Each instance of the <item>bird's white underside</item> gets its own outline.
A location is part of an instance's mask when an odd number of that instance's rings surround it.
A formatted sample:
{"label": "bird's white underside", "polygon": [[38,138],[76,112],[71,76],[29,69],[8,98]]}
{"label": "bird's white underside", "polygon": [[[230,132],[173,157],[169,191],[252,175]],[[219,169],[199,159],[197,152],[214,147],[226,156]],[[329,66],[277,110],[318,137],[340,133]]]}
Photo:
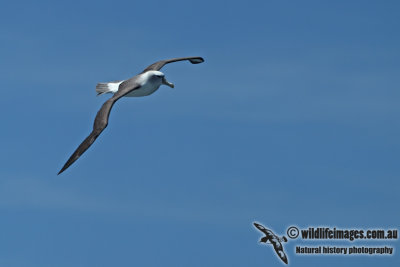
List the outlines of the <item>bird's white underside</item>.
{"label": "bird's white underside", "polygon": [[138,77],[138,83],[142,85],[139,89],[135,90],[134,90],[126,95],[126,97],[136,97],[145,96],[149,95],[153,93],[159,88],[162,83],[162,79],[149,79],[153,76],[156,75],[160,75],[164,76],[163,72],[157,71],[149,71],[142,74]]}
{"label": "bird's white underside", "polygon": [[[124,96],[127,97],[136,97],[145,96],[149,95],[153,93],[159,88],[162,83],[162,79],[149,79],[153,76],[156,75],[160,75],[164,76],[163,72],[157,71],[149,71],[139,75],[137,82],[141,85],[139,89],[134,90],[126,95]],[[120,84],[125,81],[121,81],[117,82],[112,82],[106,83],[107,87],[108,88],[107,93],[115,93],[118,91]]]}

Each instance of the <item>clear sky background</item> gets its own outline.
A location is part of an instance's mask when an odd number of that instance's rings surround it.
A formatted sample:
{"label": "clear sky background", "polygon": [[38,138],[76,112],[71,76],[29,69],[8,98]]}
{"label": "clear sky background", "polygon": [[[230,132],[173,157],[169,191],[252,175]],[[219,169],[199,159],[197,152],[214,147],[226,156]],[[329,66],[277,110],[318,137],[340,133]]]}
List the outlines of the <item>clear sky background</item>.
{"label": "clear sky background", "polygon": [[[400,152],[400,64],[399,1],[281,1],[4,1],[0,9],[1,144],[0,167],[0,267],[168,266],[283,266],[271,247],[256,244],[262,235],[251,224],[258,221],[283,236],[290,225],[302,227],[325,225],[346,228],[400,228],[399,196]],[[168,80],[175,83],[175,90],[165,86],[149,97],[122,99],[114,106],[108,127],[86,153],[61,176],[55,175],[81,141],[90,133],[95,115],[108,96],[95,97],[95,83],[129,78],[159,59],[200,55],[207,61],[199,66],[183,62],[168,65],[162,69]],[[285,246],[291,266],[400,266],[399,252],[393,256],[298,256],[294,254],[295,245],[314,245],[291,239]],[[400,249],[399,242],[344,243],[347,245],[390,245]]]}

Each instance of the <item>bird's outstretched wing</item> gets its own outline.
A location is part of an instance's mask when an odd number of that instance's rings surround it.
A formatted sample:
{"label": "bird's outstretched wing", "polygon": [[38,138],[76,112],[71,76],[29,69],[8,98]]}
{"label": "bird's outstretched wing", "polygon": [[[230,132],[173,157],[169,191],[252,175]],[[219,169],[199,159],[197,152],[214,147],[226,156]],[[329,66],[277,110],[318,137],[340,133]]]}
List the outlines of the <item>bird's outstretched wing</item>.
{"label": "bird's outstretched wing", "polygon": [[142,73],[153,70],[158,71],[165,65],[174,62],[188,60],[193,64],[198,64],[204,62],[204,59],[201,57],[183,57],[181,58],[177,58],[165,60],[162,60],[154,63],[147,67]]}
{"label": "bird's outstretched wing", "polygon": [[280,246],[274,245],[274,249],[277,254],[282,261],[287,264],[288,264],[288,260],[286,255],[283,250],[283,247],[280,243]]}
{"label": "bird's outstretched wing", "polygon": [[260,224],[256,223],[253,223],[256,228],[261,231],[265,234],[268,235],[266,234],[271,234],[266,231],[271,231]]}
{"label": "bird's outstretched wing", "polygon": [[140,86],[134,79],[130,79],[121,84],[119,89],[117,93],[116,93],[102,105],[101,109],[98,112],[95,119],[92,132],[90,134],[78,147],[75,151],[70,157],[62,168],[58,174],[60,174],[64,171],[78,159],[94,142],[101,133],[108,125],[108,120],[110,112],[115,102],[120,98],[132,91],[139,88]]}

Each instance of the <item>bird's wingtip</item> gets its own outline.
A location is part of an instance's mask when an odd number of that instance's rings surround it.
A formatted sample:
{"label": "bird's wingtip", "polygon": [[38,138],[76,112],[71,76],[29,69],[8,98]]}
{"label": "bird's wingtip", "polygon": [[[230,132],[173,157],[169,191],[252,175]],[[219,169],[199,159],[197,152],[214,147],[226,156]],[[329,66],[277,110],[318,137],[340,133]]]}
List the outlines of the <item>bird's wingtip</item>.
{"label": "bird's wingtip", "polygon": [[61,170],[56,174],[59,175],[65,171],[65,170],[69,167],[64,165]]}
{"label": "bird's wingtip", "polygon": [[195,57],[197,58],[190,59],[190,62],[193,64],[197,64],[205,62],[203,61],[205,60],[201,57]]}

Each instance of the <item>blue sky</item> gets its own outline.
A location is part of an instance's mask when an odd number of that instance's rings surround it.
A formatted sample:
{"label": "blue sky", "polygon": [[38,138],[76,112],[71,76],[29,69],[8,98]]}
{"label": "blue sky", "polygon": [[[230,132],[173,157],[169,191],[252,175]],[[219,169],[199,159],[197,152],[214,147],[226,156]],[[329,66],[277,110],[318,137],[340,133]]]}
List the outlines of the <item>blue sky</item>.
{"label": "blue sky", "polygon": [[[399,228],[400,218],[398,206],[400,134],[399,75],[400,68],[399,3],[394,1],[232,1],[228,3],[220,1],[148,1],[144,2],[122,1],[70,1],[61,3],[52,1],[6,1],[0,11],[0,75],[3,89],[0,105],[2,115],[0,166],[0,266],[14,267],[87,266],[282,266],[271,247],[257,245],[260,235],[251,223],[259,221],[282,236],[290,225],[303,227],[323,225],[345,228]],[[182,56],[203,56],[205,64],[194,65],[184,62],[169,65],[162,69],[168,80],[175,83],[175,90],[165,86],[149,97],[121,99],[112,110],[108,127],[86,153],[61,176],[56,174],[74,150],[90,132],[97,111],[108,96],[95,97],[95,83],[129,78],[157,60]],[[302,242],[290,240],[285,246],[291,266],[399,266],[400,255],[381,257],[296,256],[293,248]],[[398,247],[398,242],[378,243]]]}

